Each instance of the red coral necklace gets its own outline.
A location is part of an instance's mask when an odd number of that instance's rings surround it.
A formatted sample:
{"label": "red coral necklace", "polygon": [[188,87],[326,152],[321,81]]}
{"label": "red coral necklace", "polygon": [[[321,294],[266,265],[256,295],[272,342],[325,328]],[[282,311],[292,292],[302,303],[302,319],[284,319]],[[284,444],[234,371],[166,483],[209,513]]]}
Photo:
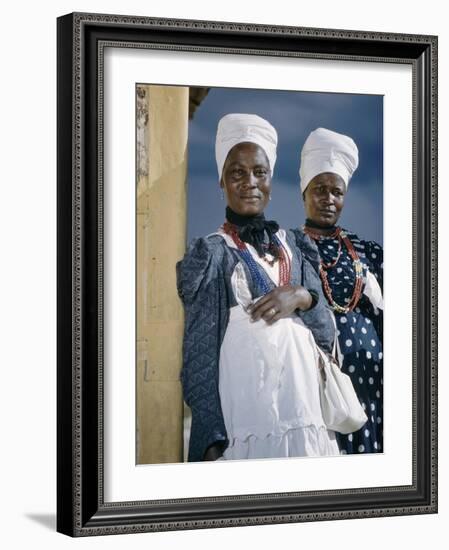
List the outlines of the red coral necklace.
{"label": "red coral necklace", "polygon": [[[322,235],[316,232],[307,226],[303,226],[303,231],[308,235],[315,240],[332,239],[338,239],[338,248],[336,258],[327,264],[321,258],[320,263],[320,276],[323,285],[323,289],[330,304],[334,310],[339,313],[346,313],[353,310],[359,301],[362,293],[363,281],[363,267],[359,257],[352,243],[347,235],[341,227],[337,227],[331,234],[326,235]],[[355,273],[355,282],[353,291],[350,301],[344,306],[340,305],[334,300],[330,284],[329,285],[327,270],[336,266],[341,256],[343,243],[345,245],[352,260]]]}
{"label": "red coral necklace", "polygon": [[[279,252],[279,286],[287,285],[290,281],[291,267],[290,259],[281,242],[275,234],[273,238],[278,248]],[[247,247],[246,243],[242,241],[238,234],[238,230],[237,226],[226,221],[222,226],[225,233],[231,237],[239,251],[246,252],[245,258],[252,264],[252,262],[256,263],[252,257]],[[271,266],[273,266],[276,258],[269,260],[263,255],[262,259]],[[251,257],[246,258],[246,254]]]}

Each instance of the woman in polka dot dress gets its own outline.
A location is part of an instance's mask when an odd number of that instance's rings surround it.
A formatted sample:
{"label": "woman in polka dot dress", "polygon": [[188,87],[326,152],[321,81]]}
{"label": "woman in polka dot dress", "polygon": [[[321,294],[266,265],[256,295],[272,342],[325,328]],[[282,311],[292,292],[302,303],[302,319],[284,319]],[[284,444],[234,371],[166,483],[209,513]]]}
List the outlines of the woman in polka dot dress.
{"label": "woman in polka dot dress", "polygon": [[342,211],[349,181],[358,164],[358,149],[351,138],[320,128],[310,134],[304,145],[301,157],[301,186],[307,218],[303,230],[294,230],[298,245],[304,246],[304,241],[310,238],[316,243],[319,253],[316,257],[316,265],[320,272],[324,291],[330,306],[334,311],[338,332],[339,346],[342,358],[342,371],[350,376],[359,399],[369,419],[361,430],[347,435],[337,434],[341,453],[374,453],[383,451],[383,355],[382,351],[383,317],[382,287],[383,283],[383,249],[375,242],[362,240],[355,234],[338,227],[337,223]]}

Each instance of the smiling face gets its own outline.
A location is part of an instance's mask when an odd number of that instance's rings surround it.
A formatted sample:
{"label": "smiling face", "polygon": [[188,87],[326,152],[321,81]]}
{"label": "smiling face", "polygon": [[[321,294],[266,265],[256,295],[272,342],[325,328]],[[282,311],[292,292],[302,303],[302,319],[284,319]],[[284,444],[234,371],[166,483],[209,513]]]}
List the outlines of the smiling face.
{"label": "smiling face", "polygon": [[262,213],[268,203],[271,191],[271,172],[266,152],[259,146],[250,142],[244,142],[236,145],[231,149],[224,164],[220,185],[224,190],[228,206],[236,213],[245,216],[252,216]]}
{"label": "smiling face", "polygon": [[336,224],[339,218],[344,205],[344,200],[346,192],[346,186],[342,178],[334,173],[326,172],[317,175],[311,180],[306,189],[303,196],[305,209],[307,218],[324,227],[330,227]]}

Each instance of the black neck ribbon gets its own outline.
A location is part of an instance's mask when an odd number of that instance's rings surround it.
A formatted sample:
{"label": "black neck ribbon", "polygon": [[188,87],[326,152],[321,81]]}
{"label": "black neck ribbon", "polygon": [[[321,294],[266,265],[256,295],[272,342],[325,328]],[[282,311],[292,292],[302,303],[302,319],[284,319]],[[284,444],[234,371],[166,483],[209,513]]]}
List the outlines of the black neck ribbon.
{"label": "black neck ribbon", "polygon": [[331,233],[335,231],[337,227],[336,225],[330,226],[324,226],[319,224],[308,218],[305,221],[305,226],[314,229],[320,229],[325,230]]}
{"label": "black neck ribbon", "polygon": [[251,216],[243,216],[233,211],[230,207],[226,207],[226,218],[228,222],[236,226],[239,237],[242,241],[251,245],[255,248],[259,256],[263,257],[268,250],[276,258],[279,256],[278,247],[274,238],[275,233],[279,230],[279,225],[274,221],[267,221],[263,213]]}

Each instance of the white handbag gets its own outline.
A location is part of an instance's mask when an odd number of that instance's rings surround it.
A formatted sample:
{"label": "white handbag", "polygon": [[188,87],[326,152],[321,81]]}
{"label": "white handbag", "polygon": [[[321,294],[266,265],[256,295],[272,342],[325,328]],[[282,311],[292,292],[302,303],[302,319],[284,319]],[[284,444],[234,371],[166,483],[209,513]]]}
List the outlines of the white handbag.
{"label": "white handbag", "polygon": [[357,397],[350,377],[343,373],[334,358],[327,355],[317,346],[320,376],[319,375],[320,397],[321,407],[323,419],[328,429],[344,434],[352,433],[360,429],[367,421],[367,417]]}

